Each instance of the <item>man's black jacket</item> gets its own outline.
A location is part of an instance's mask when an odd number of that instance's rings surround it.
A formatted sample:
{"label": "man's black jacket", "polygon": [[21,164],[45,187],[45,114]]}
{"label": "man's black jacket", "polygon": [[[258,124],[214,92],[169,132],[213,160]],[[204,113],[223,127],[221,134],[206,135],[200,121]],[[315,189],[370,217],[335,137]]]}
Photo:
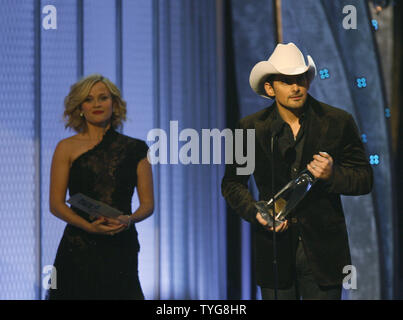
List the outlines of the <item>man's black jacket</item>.
{"label": "man's black jacket", "polygon": [[[298,232],[300,234],[310,266],[319,285],[329,286],[342,284],[344,266],[351,264],[347,233],[340,195],[362,195],[371,192],[373,181],[373,174],[363,147],[357,127],[351,115],[345,111],[322,103],[308,95],[307,105],[310,110],[301,162],[300,170],[301,172],[319,151],[326,151],[334,160],[332,178],[327,181],[319,180],[293,212],[297,222],[283,233],[277,233],[279,281],[279,288],[289,287],[292,283],[294,274],[295,252]],[[222,193],[230,207],[243,218],[253,224],[256,276],[258,285],[273,288],[272,245],[272,232],[265,230],[256,220],[255,200],[248,189],[249,175],[237,175],[236,170],[239,166],[235,163],[226,165],[225,174],[222,181]],[[271,126],[274,118],[275,102],[271,106],[240,120],[238,129],[255,129],[255,169],[253,174],[259,193],[259,200],[268,200],[272,197],[271,182],[271,153],[270,148]],[[290,168],[276,147],[274,151],[275,163],[275,188],[277,193],[290,179]],[[246,150],[246,130],[244,136],[244,150]]]}

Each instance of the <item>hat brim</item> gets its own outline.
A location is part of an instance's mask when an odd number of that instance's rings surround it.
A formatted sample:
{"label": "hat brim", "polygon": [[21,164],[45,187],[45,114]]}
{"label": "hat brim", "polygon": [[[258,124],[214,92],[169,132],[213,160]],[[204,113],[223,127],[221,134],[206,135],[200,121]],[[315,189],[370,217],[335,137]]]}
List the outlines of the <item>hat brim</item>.
{"label": "hat brim", "polygon": [[262,61],[256,64],[253,68],[250,74],[249,82],[251,87],[256,93],[265,98],[272,99],[272,97],[268,96],[264,88],[264,83],[268,76],[277,74],[288,75],[298,75],[307,72],[308,78],[309,83],[311,83],[316,75],[316,67],[314,62],[312,58],[308,54],[307,58],[308,62],[308,66],[303,66],[296,68],[286,68],[278,69],[273,66],[269,61]]}

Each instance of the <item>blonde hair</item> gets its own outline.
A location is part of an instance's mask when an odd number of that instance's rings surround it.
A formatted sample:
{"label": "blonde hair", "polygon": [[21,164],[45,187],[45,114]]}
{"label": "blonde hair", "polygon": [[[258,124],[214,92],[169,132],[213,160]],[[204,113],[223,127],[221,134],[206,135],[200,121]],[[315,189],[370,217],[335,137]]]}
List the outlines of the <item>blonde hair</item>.
{"label": "blonde hair", "polygon": [[68,127],[79,133],[85,131],[87,127],[86,120],[84,117],[80,116],[82,104],[88,96],[91,89],[96,83],[103,82],[110,92],[112,97],[113,109],[111,120],[111,126],[115,129],[122,126],[124,121],[126,120],[126,102],[122,99],[120,91],[115,84],[108,79],[99,74],[92,74],[80,80],[71,86],[69,94],[65,97],[64,102],[65,110],[63,116],[65,122],[65,128]]}

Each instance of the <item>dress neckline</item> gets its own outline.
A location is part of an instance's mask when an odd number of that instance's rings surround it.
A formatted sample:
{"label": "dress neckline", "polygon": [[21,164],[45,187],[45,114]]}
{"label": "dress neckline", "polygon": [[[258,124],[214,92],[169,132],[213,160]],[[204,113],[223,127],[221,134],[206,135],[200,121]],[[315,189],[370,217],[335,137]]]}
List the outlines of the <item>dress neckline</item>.
{"label": "dress neckline", "polygon": [[75,163],[81,158],[85,155],[86,155],[94,151],[100,147],[101,145],[105,143],[115,130],[114,129],[111,125],[104,133],[101,140],[91,148],[86,151],[82,153],[71,162],[71,164],[70,168],[72,168]]}

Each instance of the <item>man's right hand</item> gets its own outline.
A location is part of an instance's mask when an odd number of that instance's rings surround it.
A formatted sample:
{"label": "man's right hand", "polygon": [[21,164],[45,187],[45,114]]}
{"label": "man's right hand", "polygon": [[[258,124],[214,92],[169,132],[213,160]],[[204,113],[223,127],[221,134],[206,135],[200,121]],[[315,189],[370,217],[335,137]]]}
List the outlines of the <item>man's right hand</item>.
{"label": "man's right hand", "polygon": [[[268,224],[268,222],[264,219],[263,218],[259,211],[256,215],[256,218],[260,224],[268,230],[271,231],[273,231],[273,227],[269,227]],[[276,227],[276,232],[282,232],[288,229],[288,220],[286,220]]]}

